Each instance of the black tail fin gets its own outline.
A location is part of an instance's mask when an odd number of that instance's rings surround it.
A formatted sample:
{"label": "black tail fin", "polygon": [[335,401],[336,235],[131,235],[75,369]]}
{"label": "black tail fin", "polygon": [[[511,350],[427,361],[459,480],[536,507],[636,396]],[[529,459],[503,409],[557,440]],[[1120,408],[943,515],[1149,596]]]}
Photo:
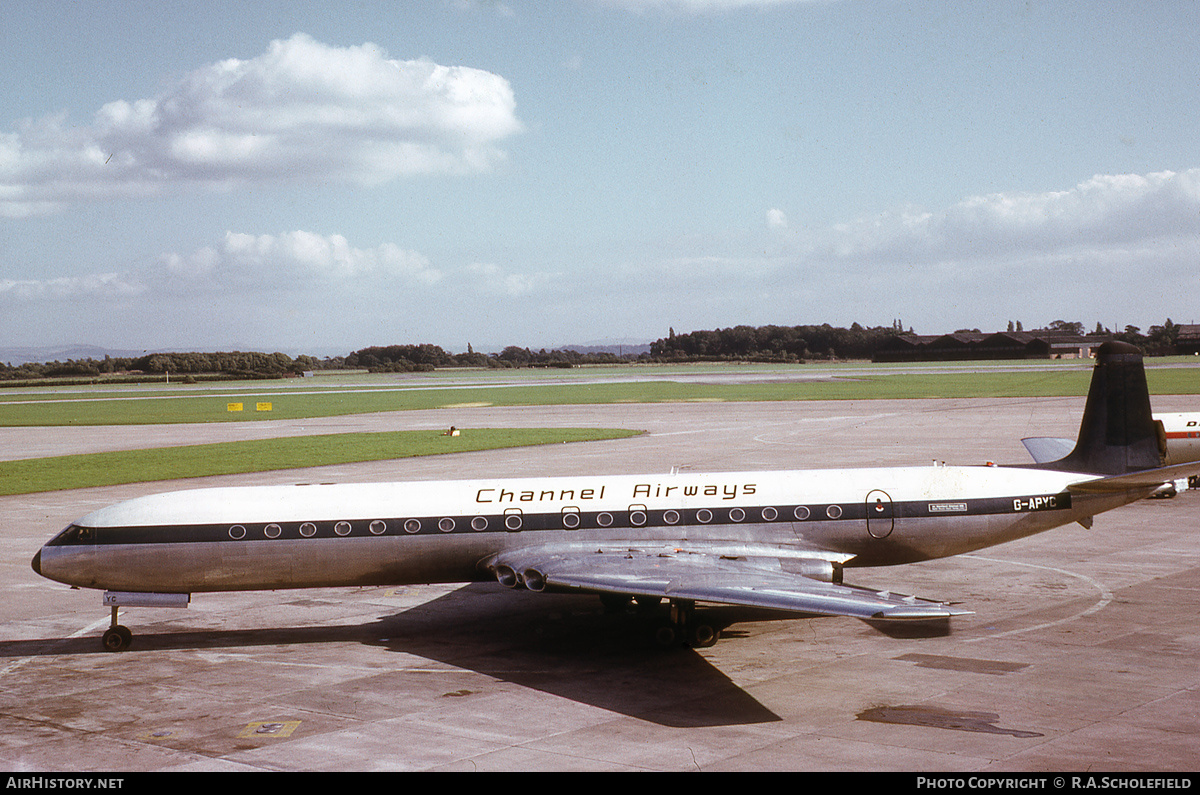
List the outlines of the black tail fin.
{"label": "black tail fin", "polygon": [[1039,465],[1035,468],[1108,475],[1118,475],[1162,466],[1165,458],[1157,427],[1152,416],[1142,354],[1135,346],[1111,340],[1103,344],[1098,349],[1088,396],[1076,445],[1070,454],[1060,460]]}

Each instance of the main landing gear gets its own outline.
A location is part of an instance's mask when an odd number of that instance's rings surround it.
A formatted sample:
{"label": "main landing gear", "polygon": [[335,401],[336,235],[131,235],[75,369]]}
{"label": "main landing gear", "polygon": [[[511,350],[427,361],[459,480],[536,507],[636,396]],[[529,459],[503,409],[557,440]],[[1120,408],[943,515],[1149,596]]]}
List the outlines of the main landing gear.
{"label": "main landing gear", "polygon": [[[655,615],[653,625],[653,640],[656,645],[665,649],[686,645],[695,648],[707,648],[713,646],[719,638],[720,630],[700,615],[696,609],[694,601],[671,599],[666,616]],[[657,614],[662,599],[654,597],[633,597],[637,614]],[[624,594],[606,594],[600,596],[602,602],[609,610],[624,611],[629,607],[630,597]]]}
{"label": "main landing gear", "polygon": [[719,638],[719,630],[698,616],[694,601],[688,600],[670,600],[668,619],[660,623],[655,630],[654,637],[656,644],[662,648],[671,648],[683,643],[694,648],[707,648],[713,646]]}

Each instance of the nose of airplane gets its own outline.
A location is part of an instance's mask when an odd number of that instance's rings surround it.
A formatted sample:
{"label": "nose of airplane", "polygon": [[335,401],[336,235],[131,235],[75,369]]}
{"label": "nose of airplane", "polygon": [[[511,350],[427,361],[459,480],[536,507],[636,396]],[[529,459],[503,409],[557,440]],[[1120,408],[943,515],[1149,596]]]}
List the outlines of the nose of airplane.
{"label": "nose of airplane", "polygon": [[40,549],[32,559],[31,564],[32,569],[38,574],[41,575],[41,568]]}

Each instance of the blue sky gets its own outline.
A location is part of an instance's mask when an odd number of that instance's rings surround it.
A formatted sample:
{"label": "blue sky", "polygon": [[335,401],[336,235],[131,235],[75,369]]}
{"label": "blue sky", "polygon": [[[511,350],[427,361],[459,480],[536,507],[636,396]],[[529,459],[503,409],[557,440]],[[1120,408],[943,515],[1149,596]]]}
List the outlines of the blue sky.
{"label": "blue sky", "polygon": [[90,343],[123,349],[253,349],[329,354],[377,344],[431,342],[453,350],[653,339],[676,332],[744,324],[906,325],[921,333],[1043,325],[1061,318],[1112,327],[1200,321],[1200,248],[1200,6],[1180,3],[945,3],[634,0],[225,3],[51,2],[8,4],[0,39],[0,325],[0,346]]}

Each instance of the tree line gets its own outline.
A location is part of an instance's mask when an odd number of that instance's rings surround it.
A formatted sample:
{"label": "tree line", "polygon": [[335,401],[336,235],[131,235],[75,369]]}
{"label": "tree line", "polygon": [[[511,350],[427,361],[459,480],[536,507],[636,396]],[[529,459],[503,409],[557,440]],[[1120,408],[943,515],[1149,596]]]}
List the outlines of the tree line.
{"label": "tree line", "polygon": [[[419,372],[448,367],[518,368],[525,367],[570,367],[595,364],[650,363],[705,361],[801,362],[814,360],[871,359],[881,344],[894,336],[913,333],[896,320],[890,326],[864,327],[855,322],[847,329],[828,324],[789,326],[738,326],[676,334],[672,327],[667,336],[651,343],[649,353],[625,354],[567,349],[537,350],[510,345],[498,353],[485,354],[474,351],[470,344],[466,353],[452,354],[433,344],[411,344],[367,347],[339,357],[289,356],[280,352],[152,353],[137,357],[86,358],[16,366],[0,363],[0,381],[34,381],[47,378],[110,379],[126,373],[130,380],[145,380],[144,375],[156,378],[281,378],[318,370],[352,368],[380,372]],[[1114,333],[1098,323],[1093,331],[1085,332],[1083,323],[1059,320],[1031,333],[1043,332],[1112,338],[1135,344],[1151,356],[1175,353],[1181,327],[1168,319],[1163,324],[1151,326],[1145,334],[1135,325]],[[1024,333],[1020,323],[1009,322],[1008,332]],[[959,329],[963,332],[980,333],[978,329]]]}
{"label": "tree line", "polygon": [[0,364],[0,380],[6,381],[48,378],[67,378],[90,379],[128,374],[137,374],[166,377],[176,375],[184,377],[206,376],[216,374],[226,378],[260,378],[283,377],[330,366],[343,366],[340,361],[333,363],[302,355],[294,358],[282,353],[242,352],[188,352],[184,353],[154,353],[136,357],[118,357],[106,356],[101,360],[91,358],[69,359],[65,362],[27,363],[15,367],[8,364]]}
{"label": "tree line", "polygon": [[572,349],[534,350],[510,345],[498,354],[477,353],[469,343],[467,353],[451,354],[437,345],[399,345],[366,348],[349,354],[344,361],[346,367],[365,368],[372,372],[416,372],[432,370],[438,367],[475,367],[498,368],[541,367],[569,367],[588,364],[619,364],[637,360],[637,356],[621,356],[613,353],[597,352],[581,353]]}
{"label": "tree line", "polygon": [[658,340],[651,344],[651,358],[656,361],[744,361],[799,362],[817,359],[869,359],[884,340],[903,332],[899,326],[866,328],[854,322],[850,328],[840,328],[829,325],[773,326],[754,327],[743,325],[724,329],[695,331],[678,335],[671,328],[667,338]]}

